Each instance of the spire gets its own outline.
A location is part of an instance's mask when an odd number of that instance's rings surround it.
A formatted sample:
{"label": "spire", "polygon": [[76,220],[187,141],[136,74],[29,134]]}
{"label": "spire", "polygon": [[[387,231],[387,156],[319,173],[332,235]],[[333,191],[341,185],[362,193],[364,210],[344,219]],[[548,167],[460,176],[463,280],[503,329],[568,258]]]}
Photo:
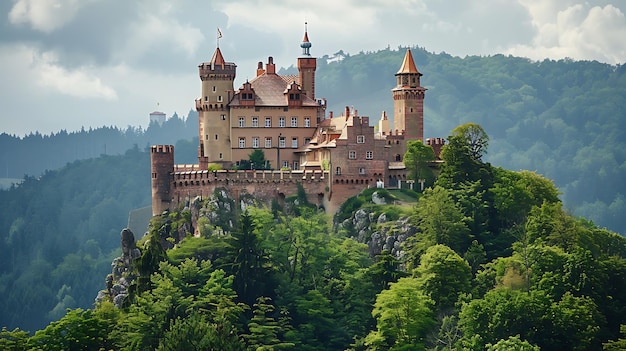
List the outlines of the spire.
{"label": "spire", "polygon": [[224,66],[225,62],[225,61],[222,55],[221,51],[219,47],[217,47],[210,62],[213,67],[216,65],[219,65]]}
{"label": "spire", "polygon": [[311,56],[309,50],[312,45],[309,40],[308,36],[308,32],[307,28],[308,24],[309,23],[305,22],[305,28],[304,37],[302,42],[300,45],[303,51],[302,52],[302,56]]}
{"label": "spire", "polygon": [[405,55],[402,65],[400,69],[396,74],[417,74],[421,75],[421,74],[417,69],[415,65],[413,57],[410,49],[408,49]]}

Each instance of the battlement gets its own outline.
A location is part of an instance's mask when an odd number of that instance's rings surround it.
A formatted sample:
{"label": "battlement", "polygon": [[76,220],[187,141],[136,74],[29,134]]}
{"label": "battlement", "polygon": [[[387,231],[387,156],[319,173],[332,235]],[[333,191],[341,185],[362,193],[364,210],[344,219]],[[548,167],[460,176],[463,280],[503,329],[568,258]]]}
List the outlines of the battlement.
{"label": "battlement", "polygon": [[325,182],[328,178],[328,172],[324,172],[320,170],[314,170],[273,171],[259,170],[255,171],[249,170],[219,170],[215,171],[201,170],[196,170],[186,167],[181,171],[178,164],[176,170],[173,174],[172,181],[174,188],[202,186],[206,186],[212,183],[221,183],[225,184],[236,183],[255,183],[259,184],[266,183],[298,183]]}
{"label": "battlement", "polygon": [[426,141],[426,145],[427,145],[431,146],[434,152],[436,159],[441,159],[440,156],[442,147],[444,146],[446,142],[444,138],[438,137],[436,138],[427,138]]}
{"label": "battlement", "polygon": [[151,146],[151,153],[154,154],[173,154],[174,152],[174,146],[172,145],[155,145]]}
{"label": "battlement", "polygon": [[213,64],[210,62],[204,62],[198,66],[199,70],[199,75],[202,80],[206,80],[210,78],[220,80],[231,80],[235,78],[236,70],[236,64],[228,62],[221,64]]}

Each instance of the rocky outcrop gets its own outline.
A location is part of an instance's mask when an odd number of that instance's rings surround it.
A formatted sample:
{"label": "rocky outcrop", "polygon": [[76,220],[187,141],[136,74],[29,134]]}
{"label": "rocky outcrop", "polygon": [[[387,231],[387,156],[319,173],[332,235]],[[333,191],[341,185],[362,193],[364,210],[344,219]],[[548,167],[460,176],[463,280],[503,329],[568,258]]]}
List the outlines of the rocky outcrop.
{"label": "rocky outcrop", "polygon": [[340,224],[341,228],[347,229],[352,232],[355,239],[360,242],[368,245],[370,257],[374,257],[385,250],[389,252],[395,257],[400,260],[404,257],[403,244],[409,237],[416,235],[417,229],[412,225],[407,217],[404,217],[392,222],[388,221],[386,213],[383,213],[377,216],[365,209],[361,208],[355,212],[353,216],[347,219]]}
{"label": "rocky outcrop", "polygon": [[141,256],[141,252],[136,246],[136,241],[133,233],[130,229],[126,228],[120,232],[122,255],[114,259],[111,264],[112,270],[111,274],[107,275],[105,280],[107,289],[99,291],[95,300],[96,304],[106,300],[112,301],[117,308],[121,307],[124,299],[128,294],[128,288],[136,276],[133,269],[133,263],[135,259]]}

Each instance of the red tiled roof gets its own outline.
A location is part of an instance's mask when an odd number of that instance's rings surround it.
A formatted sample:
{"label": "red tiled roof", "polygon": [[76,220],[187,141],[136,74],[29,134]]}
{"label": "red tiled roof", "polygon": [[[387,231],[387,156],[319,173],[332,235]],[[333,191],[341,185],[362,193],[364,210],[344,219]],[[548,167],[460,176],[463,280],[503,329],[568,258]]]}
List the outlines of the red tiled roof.
{"label": "red tiled roof", "polygon": [[[265,73],[249,81],[250,84],[256,95],[255,102],[255,106],[287,106],[288,104],[284,93],[287,88],[287,86],[295,81],[298,82],[299,78],[294,80],[295,76],[282,76],[275,74],[269,74]],[[310,107],[315,107],[319,106],[317,102],[305,95],[302,95],[303,102],[301,106]],[[237,98],[234,98],[230,105],[233,106],[238,106],[239,102]]]}
{"label": "red tiled roof", "polygon": [[415,74],[419,74],[419,72],[416,67],[414,61],[414,60],[411,52],[409,48],[406,53],[402,64],[400,70],[395,74],[404,74],[408,73]]}

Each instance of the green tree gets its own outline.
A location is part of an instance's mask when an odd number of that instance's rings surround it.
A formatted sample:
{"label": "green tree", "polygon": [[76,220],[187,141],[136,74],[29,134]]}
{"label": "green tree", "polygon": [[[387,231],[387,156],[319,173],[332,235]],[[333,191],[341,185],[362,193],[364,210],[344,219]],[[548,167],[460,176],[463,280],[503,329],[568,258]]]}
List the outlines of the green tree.
{"label": "green tree", "polygon": [[519,336],[510,336],[506,339],[500,339],[497,343],[493,344],[486,344],[487,351],[540,351],[540,348],[538,346],[534,346],[525,340],[521,340]]}
{"label": "green tree", "polygon": [[271,316],[274,312],[275,308],[271,303],[271,299],[267,297],[259,297],[254,305],[253,313],[253,317],[249,320],[248,325],[249,334],[243,336],[246,341],[249,348],[253,350],[262,351],[289,349],[295,347],[294,343],[283,342],[278,338],[281,331],[281,325]]}
{"label": "green tree", "polygon": [[420,140],[412,140],[407,142],[407,150],[403,157],[403,161],[406,167],[409,171],[408,179],[411,179],[417,181],[424,180],[426,185],[430,186],[434,179],[434,175],[432,171],[428,166],[429,163],[435,160],[434,152],[431,146],[425,144]]}
{"label": "green tree", "polygon": [[2,327],[2,329],[0,332],[0,349],[8,351],[27,351],[28,349],[27,343],[30,336],[28,332],[17,329],[17,328],[12,331],[8,331],[6,327]]}
{"label": "green tree", "polygon": [[426,336],[435,324],[433,311],[434,303],[429,297],[421,293],[419,281],[413,277],[400,278],[396,283],[391,283],[389,289],[382,291],[377,297],[372,314],[376,320],[376,330],[369,333],[365,340],[369,350],[400,350],[407,346],[418,348],[423,348]]}
{"label": "green tree", "polygon": [[415,266],[419,260],[419,257],[431,246],[438,244],[443,244],[451,248],[456,252],[460,254],[464,253],[469,245],[470,241],[470,232],[466,223],[468,219],[464,215],[459,205],[453,200],[451,191],[438,186],[433,187],[435,188],[425,190],[424,194],[418,201],[412,219],[421,232],[420,234],[410,238],[408,242],[409,248],[409,258],[411,263]]}
{"label": "green tree", "polygon": [[470,157],[474,160],[480,162],[482,157],[486,154],[489,141],[489,137],[480,125],[473,123],[467,123],[452,129],[452,136],[456,137],[460,137],[464,140],[468,147]]}
{"label": "green tree", "polygon": [[261,170],[270,169],[271,164],[270,166],[269,160],[266,160],[264,152],[262,149],[255,149],[249,156],[249,161],[251,170],[252,169],[256,169]]}
{"label": "green tree", "polygon": [[466,261],[450,248],[444,245],[436,245],[427,249],[425,253],[421,256],[420,263],[415,273],[420,285],[420,291],[431,298],[435,304],[435,309],[439,311],[445,311],[453,308],[458,299],[460,294],[469,293],[472,275],[470,266]]}

